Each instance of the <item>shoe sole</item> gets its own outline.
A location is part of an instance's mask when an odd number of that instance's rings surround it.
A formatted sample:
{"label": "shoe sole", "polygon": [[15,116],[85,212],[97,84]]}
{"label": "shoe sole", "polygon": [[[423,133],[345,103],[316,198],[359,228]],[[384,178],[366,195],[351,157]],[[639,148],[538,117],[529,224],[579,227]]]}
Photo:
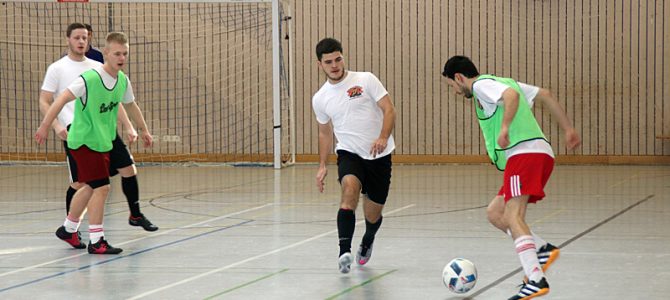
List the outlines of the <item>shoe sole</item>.
{"label": "shoe sole", "polygon": [[542,268],[543,272],[547,271],[551,264],[557,260],[559,258],[560,254],[560,249],[556,249],[550,253],[550,255],[545,264]]}

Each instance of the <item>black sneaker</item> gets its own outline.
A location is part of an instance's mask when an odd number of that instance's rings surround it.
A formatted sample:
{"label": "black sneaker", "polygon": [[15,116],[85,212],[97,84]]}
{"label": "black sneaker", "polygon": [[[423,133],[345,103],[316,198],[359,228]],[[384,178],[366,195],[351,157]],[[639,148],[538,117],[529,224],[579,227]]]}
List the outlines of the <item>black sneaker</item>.
{"label": "black sneaker", "polygon": [[159,228],[150,222],[145,216],[141,214],[139,217],[135,217],[131,216],[129,218],[129,224],[132,226],[141,226],[144,230],[152,232],[158,230]]}
{"label": "black sneaker", "polygon": [[549,267],[560,255],[560,249],[551,244],[547,243],[547,244],[538,249],[537,254],[539,261],[543,271],[547,271]]}
{"label": "black sneaker", "polygon": [[82,249],[86,248],[86,245],[81,242],[81,236],[79,231],[72,233],[67,232],[64,226],[60,226],[55,233],[58,238],[64,241],[70,245],[74,248],[78,249]]}
{"label": "black sneaker", "polygon": [[88,253],[91,254],[118,254],[122,252],[123,250],[119,248],[116,248],[110,245],[109,244],[105,239],[101,237],[95,244],[91,244],[89,241],[88,248]]}
{"label": "black sneaker", "polygon": [[[543,272],[546,272],[553,262],[554,262],[559,258],[560,254],[560,249],[557,247],[549,243],[538,249],[537,252],[538,260]],[[523,283],[526,283],[528,280],[527,276],[524,276]]]}
{"label": "black sneaker", "polygon": [[531,281],[522,285],[521,288],[517,294],[509,298],[508,300],[524,300],[531,299],[536,297],[545,295],[545,294],[549,293],[549,286],[544,276],[539,282]]}

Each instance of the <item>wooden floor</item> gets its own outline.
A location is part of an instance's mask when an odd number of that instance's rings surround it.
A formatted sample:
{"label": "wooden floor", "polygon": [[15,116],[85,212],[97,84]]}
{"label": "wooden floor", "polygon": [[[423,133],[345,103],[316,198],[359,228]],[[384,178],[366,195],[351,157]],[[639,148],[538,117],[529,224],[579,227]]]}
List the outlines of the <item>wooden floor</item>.
{"label": "wooden floor", "polygon": [[[161,230],[152,233],[127,225],[128,209],[116,177],[106,209],[105,232],[110,243],[125,250],[119,256],[98,256],[70,248],[54,236],[55,229],[62,224],[67,176],[65,166],[32,166],[7,164],[0,167],[0,299],[428,299],[505,299],[515,294],[523,276],[510,238],[487,223],[485,206],[498,189],[502,175],[489,165],[394,165],[391,191],[370,264],[353,268],[350,274],[340,274],[336,268],[337,254],[336,214],[340,195],[336,168],[331,166],[325,194],[318,193],[314,184],[316,165],[299,165],[279,170],[260,167],[194,166],[144,166],[139,169],[142,210]],[[552,243],[562,247],[561,257],[547,273],[552,292],[542,299],[668,299],[670,284],[670,166],[566,166],[558,165],[547,187],[547,199],[529,208],[527,219],[533,230]],[[441,269],[453,257],[466,257],[477,265],[480,280],[469,294],[459,295],[449,292],[441,283]],[[358,244],[364,230],[362,213],[359,207],[354,245]],[[85,242],[88,238],[86,220],[81,227]]]}

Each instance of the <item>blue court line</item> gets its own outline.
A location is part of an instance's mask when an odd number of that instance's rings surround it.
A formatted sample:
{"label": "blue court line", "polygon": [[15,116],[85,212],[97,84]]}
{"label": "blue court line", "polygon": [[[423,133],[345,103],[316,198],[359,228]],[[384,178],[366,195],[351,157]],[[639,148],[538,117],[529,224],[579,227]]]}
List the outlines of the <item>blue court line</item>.
{"label": "blue court line", "polygon": [[14,285],[6,288],[0,289],[0,293],[21,287],[44,281],[50,279],[60,276],[79,271],[87,269],[100,265],[115,261],[121,259],[141,254],[150,251],[165,247],[200,237],[225,230],[243,225],[255,221],[253,220],[248,220],[229,226],[206,232],[189,237],[174,241],[152,247],[126,255],[116,257],[91,264],[79,267],[75,269],[67,271],[64,271],[36,279],[26,282]]}

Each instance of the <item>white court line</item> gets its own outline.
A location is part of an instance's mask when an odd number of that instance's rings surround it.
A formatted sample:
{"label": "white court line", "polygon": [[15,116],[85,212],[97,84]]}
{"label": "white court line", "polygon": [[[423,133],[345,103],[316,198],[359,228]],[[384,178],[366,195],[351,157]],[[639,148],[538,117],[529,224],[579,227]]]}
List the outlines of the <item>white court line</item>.
{"label": "white court line", "polygon": [[[280,248],[239,261],[204,273],[184,279],[180,281],[152,290],[143,293],[127,299],[128,300],[133,300],[138,299],[182,284],[187,283],[212,274],[228,269],[274,254],[312,241],[328,235],[337,232],[337,228],[333,230],[328,231],[303,240]],[[393,210],[384,215],[389,215],[414,206],[416,204],[412,204]],[[355,224],[360,224],[364,222],[362,219]]]}
{"label": "white court line", "polygon": [[[157,233],[119,243],[116,245],[123,245],[141,240],[171,233],[175,231],[192,227],[215,221],[219,219],[225,218],[236,215],[264,208],[273,205],[272,203],[266,203],[266,204],[236,212],[203,221],[196,223]],[[0,278],[1,277],[37,268],[51,264],[82,256],[87,255],[91,255],[86,252],[79,254],[70,256],[34,265],[11,271],[0,274]]]}

